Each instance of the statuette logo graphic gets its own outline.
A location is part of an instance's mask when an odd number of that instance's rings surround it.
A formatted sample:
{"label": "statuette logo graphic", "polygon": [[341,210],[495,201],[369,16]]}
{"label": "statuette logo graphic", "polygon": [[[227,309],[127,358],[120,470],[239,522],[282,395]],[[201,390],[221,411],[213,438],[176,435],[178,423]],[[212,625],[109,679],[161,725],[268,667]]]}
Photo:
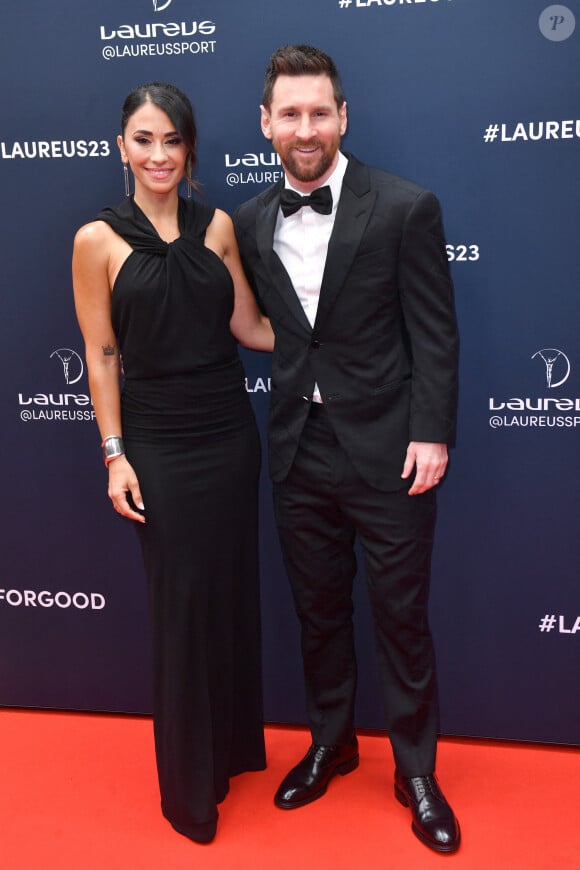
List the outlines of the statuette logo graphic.
{"label": "statuette logo graphic", "polygon": [[50,355],[50,359],[57,357],[61,362],[63,369],[64,380],[67,385],[72,385],[78,382],[82,377],[84,370],[84,366],[81,358],[77,352],[69,348],[59,348]]}
{"label": "statuette logo graphic", "polygon": [[560,386],[565,383],[569,376],[571,368],[569,359],[561,350],[553,348],[544,348],[533,354],[532,359],[539,358],[543,360],[545,367],[547,387],[553,389]]}

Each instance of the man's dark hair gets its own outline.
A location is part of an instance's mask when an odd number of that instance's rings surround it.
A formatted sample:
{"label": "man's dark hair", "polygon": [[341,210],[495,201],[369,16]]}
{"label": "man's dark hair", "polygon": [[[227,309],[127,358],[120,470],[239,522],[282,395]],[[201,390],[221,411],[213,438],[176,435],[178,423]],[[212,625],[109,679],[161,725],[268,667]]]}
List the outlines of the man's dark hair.
{"label": "man's dark hair", "polygon": [[269,111],[271,103],[274,85],[279,75],[295,76],[324,74],[330,78],[337,107],[341,108],[345,101],[345,97],[337,68],[331,57],[321,50],[308,45],[293,45],[280,47],[272,55],[266,70],[262,100],[262,105]]}

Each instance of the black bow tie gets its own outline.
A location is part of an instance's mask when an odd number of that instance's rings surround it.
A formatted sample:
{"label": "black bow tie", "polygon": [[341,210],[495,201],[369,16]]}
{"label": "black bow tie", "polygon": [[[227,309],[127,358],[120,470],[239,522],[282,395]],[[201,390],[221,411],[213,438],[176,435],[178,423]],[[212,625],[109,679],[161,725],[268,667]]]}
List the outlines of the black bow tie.
{"label": "black bow tie", "polygon": [[280,205],[285,218],[296,212],[304,206],[308,205],[315,211],[321,214],[331,214],[332,210],[332,193],[329,185],[316,189],[309,195],[303,196],[288,188],[284,188],[281,192],[280,199]]}

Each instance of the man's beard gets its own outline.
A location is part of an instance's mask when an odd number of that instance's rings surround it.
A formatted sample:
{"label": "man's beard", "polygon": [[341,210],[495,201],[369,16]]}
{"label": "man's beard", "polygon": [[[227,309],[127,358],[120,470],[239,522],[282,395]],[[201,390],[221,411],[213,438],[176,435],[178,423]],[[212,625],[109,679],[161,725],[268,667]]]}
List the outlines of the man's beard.
{"label": "man's beard", "polygon": [[[318,159],[314,164],[305,166],[296,155],[294,151],[295,146],[286,146],[280,155],[283,166],[288,173],[298,180],[305,183],[314,181],[322,177],[332,165],[336,152],[322,150]],[[320,143],[315,142],[311,144],[320,148]]]}

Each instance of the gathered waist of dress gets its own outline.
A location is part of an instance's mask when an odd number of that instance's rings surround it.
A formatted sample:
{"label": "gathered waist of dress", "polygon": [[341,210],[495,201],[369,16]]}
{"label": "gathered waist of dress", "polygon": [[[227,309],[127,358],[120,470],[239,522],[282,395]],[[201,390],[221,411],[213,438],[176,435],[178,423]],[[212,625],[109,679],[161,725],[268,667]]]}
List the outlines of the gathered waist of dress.
{"label": "gathered waist of dress", "polygon": [[229,429],[242,424],[253,414],[245,385],[245,374],[240,360],[236,359],[231,364],[218,368],[196,370],[191,373],[144,379],[125,379],[122,391],[123,432],[125,437],[137,436],[140,432],[163,431],[201,433]]}

